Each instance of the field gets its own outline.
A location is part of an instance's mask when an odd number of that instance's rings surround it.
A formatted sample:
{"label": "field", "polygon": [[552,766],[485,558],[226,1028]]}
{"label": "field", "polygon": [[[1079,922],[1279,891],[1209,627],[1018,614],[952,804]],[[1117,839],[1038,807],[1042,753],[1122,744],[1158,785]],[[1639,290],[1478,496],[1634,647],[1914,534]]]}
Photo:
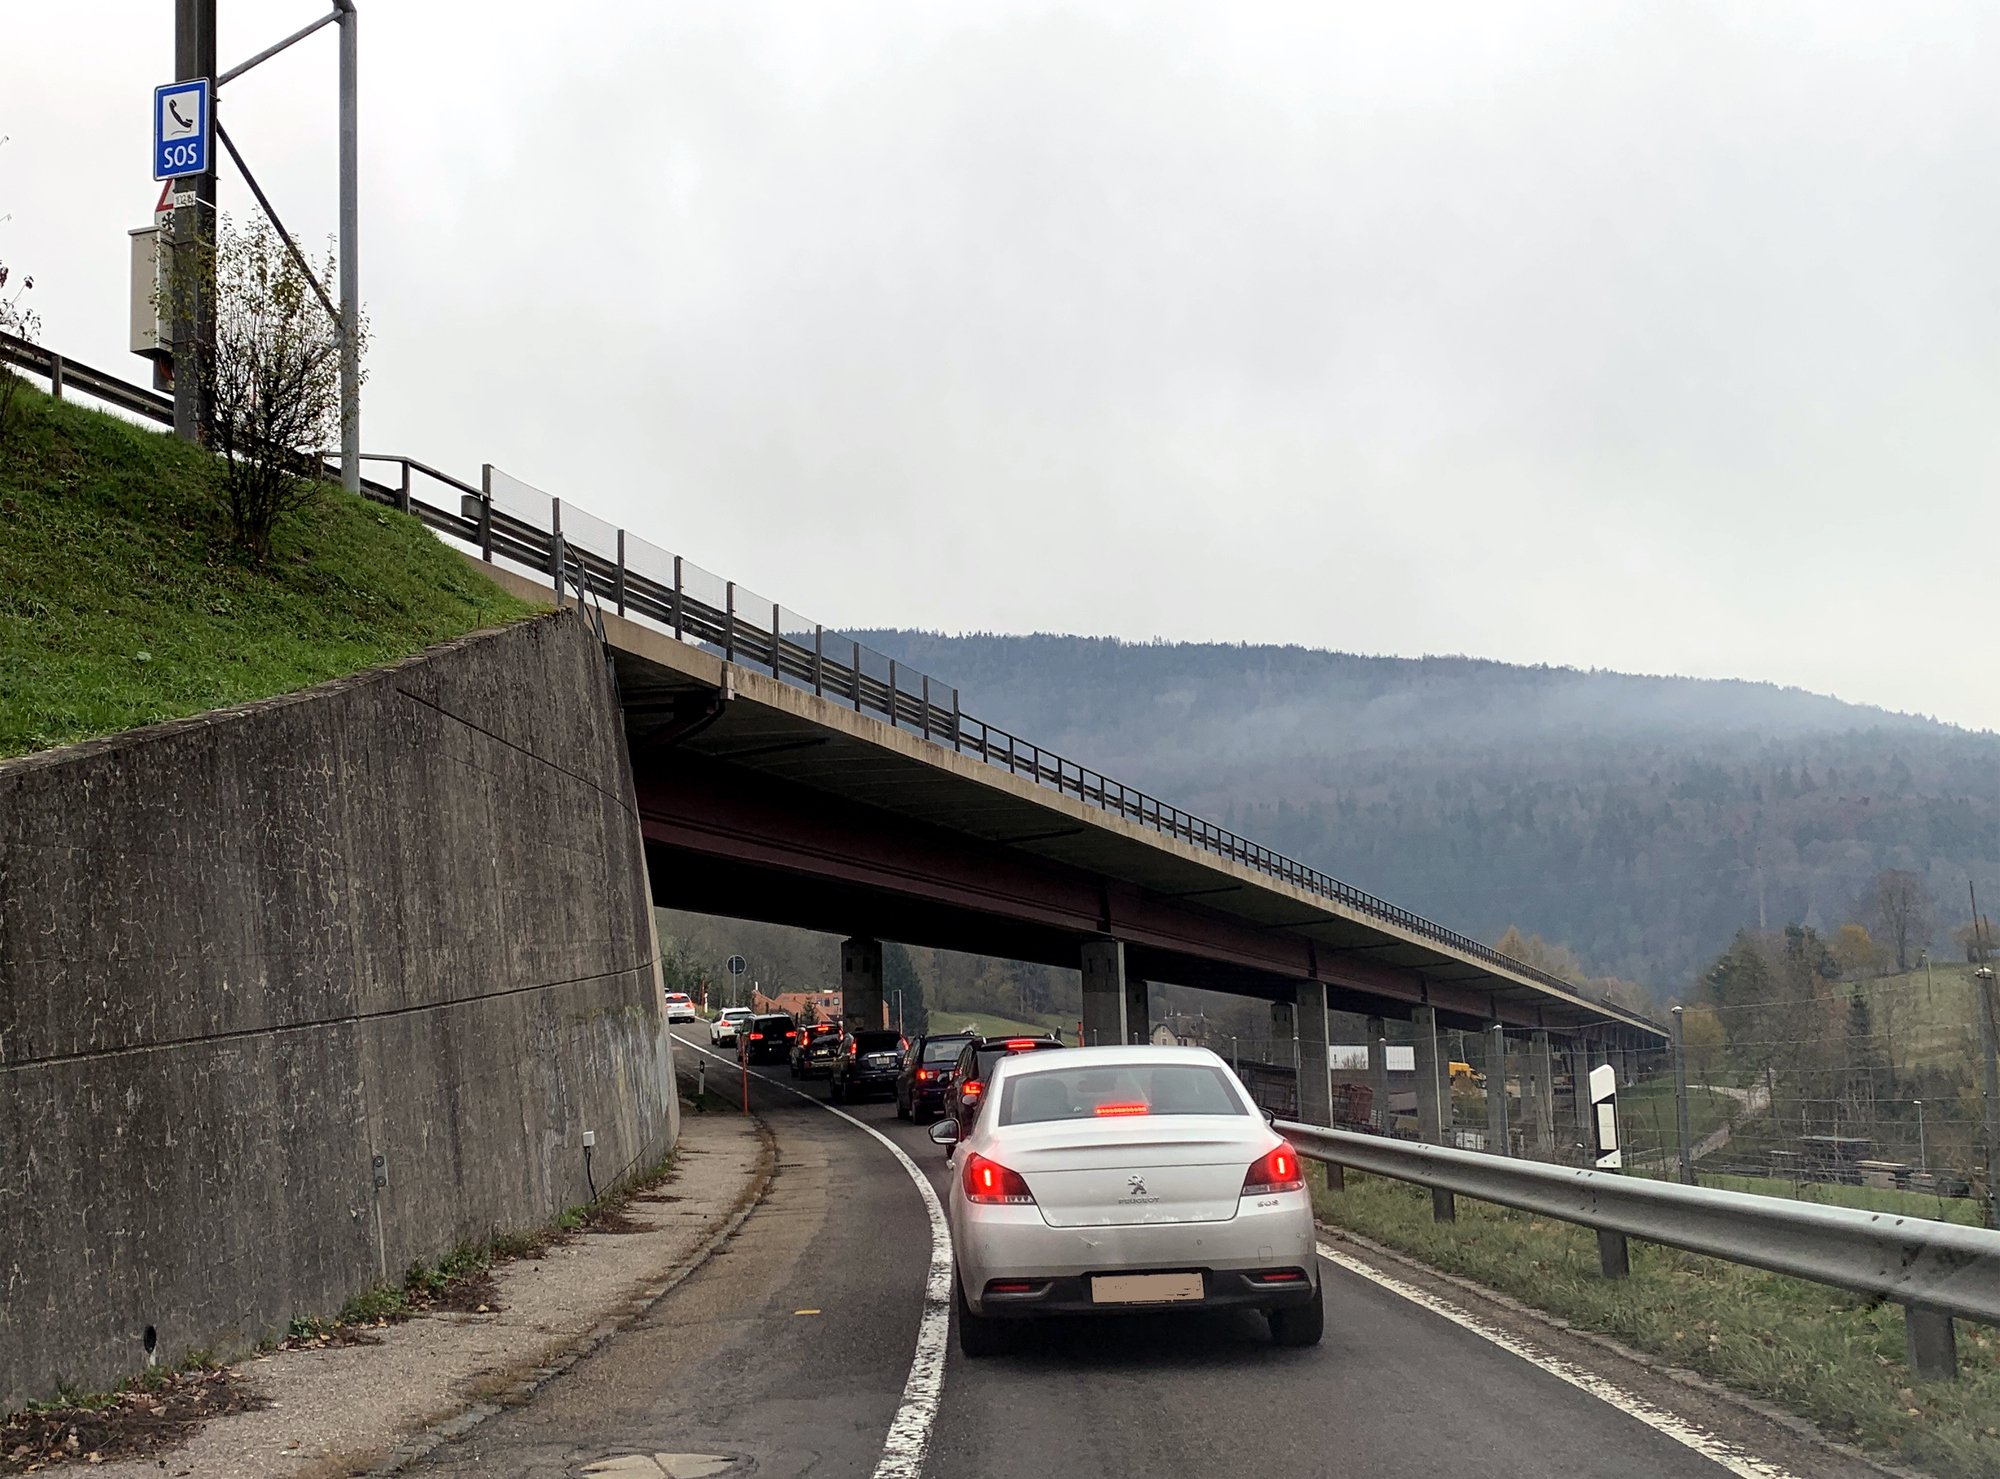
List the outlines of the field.
{"label": "field", "polygon": [[170,437],[23,387],[17,388],[7,436],[0,444],[0,756],[23,753],[308,687],[528,613],[531,608],[500,591],[413,519],[330,488],[318,503],[280,523],[273,560],[261,567],[247,563],[231,548],[214,457]]}

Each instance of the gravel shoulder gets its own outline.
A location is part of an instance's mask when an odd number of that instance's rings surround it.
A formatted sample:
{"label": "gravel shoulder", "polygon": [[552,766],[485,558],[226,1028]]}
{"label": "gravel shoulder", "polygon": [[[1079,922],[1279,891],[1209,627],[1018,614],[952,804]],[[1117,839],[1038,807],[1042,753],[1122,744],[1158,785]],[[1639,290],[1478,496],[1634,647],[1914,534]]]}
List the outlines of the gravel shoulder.
{"label": "gravel shoulder", "polygon": [[184,1446],[148,1458],[93,1466],[91,1472],[125,1479],[200,1476],[204,1479],[316,1479],[393,1470],[399,1459],[526,1397],[537,1385],[644,1311],[718,1243],[761,1194],[774,1165],[770,1142],[757,1121],[734,1115],[685,1113],[672,1172],[624,1208],[630,1231],[588,1233],[495,1269],[497,1308],[485,1313],[431,1313],[375,1331],[380,1343],[283,1350],[246,1360],[237,1368],[269,1406],[212,1420]]}

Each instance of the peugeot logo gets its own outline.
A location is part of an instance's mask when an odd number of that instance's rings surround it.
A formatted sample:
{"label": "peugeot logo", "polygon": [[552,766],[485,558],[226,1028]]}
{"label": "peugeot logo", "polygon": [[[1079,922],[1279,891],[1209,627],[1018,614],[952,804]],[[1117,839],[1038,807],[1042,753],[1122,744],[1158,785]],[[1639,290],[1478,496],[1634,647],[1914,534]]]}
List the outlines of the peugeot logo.
{"label": "peugeot logo", "polygon": [[1129,1195],[1137,1197],[1147,1195],[1147,1190],[1143,1177],[1135,1175],[1128,1178]]}

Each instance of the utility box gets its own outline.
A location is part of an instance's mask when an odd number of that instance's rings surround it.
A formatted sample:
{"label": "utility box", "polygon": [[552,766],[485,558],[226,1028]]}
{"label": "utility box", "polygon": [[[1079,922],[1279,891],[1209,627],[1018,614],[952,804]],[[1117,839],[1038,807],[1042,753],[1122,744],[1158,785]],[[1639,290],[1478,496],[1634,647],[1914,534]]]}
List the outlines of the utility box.
{"label": "utility box", "polygon": [[163,311],[166,303],[166,256],[161,239],[163,226],[157,225],[130,230],[130,351],[157,361],[172,361],[172,334],[169,320]]}

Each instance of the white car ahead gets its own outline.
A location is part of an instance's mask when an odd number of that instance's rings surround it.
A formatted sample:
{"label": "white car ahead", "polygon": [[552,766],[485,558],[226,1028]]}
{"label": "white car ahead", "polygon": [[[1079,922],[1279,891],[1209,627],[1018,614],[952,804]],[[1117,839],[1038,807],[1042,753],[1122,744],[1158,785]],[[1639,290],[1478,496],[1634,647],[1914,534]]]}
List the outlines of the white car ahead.
{"label": "white car ahead", "polygon": [[726,1007],[721,1010],[710,1025],[711,1045],[735,1045],[742,1023],[747,1022],[754,1014],[749,1007]]}
{"label": "white car ahead", "polygon": [[684,993],[671,993],[665,993],[664,1000],[666,1020],[671,1024],[681,1022],[694,1022],[699,1020],[699,1014],[690,996]]}
{"label": "white car ahead", "polygon": [[1322,1338],[1323,1309],[1310,1200],[1297,1152],[1267,1124],[1225,1062],[1204,1048],[1115,1046],[1010,1056],[994,1066],[981,1111],[961,1143],[955,1119],[931,1127],[934,1142],[961,1145],[948,1192],[948,1215],[956,1258],[955,1303],[961,1350],[970,1358],[999,1350],[1006,1319],[1159,1309],[1253,1308],[1265,1313],[1277,1344],[1309,1347]]}

